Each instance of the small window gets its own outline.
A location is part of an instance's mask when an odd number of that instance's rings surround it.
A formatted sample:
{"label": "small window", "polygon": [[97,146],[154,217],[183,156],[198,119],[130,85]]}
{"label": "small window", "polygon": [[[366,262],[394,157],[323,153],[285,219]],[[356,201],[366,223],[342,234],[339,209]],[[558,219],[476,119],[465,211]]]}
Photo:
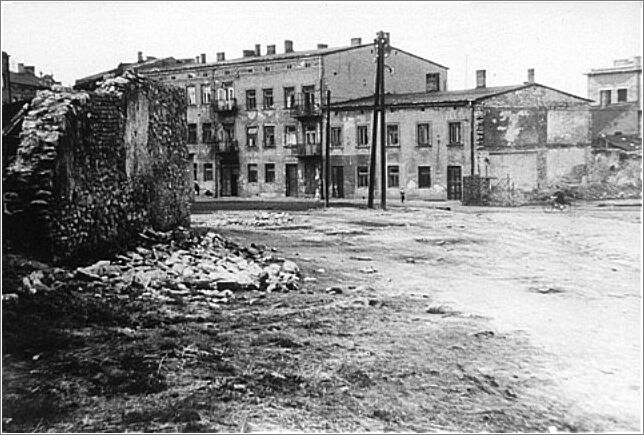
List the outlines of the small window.
{"label": "small window", "polygon": [[257,143],[258,127],[254,126],[256,127],[247,127],[247,146],[250,147],[257,147]]}
{"label": "small window", "polygon": [[202,126],[202,141],[205,143],[209,143],[213,142],[214,134],[213,136],[212,125],[211,123],[203,123]]}
{"label": "small window", "polygon": [[448,124],[449,128],[449,144],[458,145],[462,144],[461,131],[461,122],[451,122]]}
{"label": "small window", "polygon": [[427,73],[426,76],[426,92],[435,92],[440,91],[440,87],[439,83],[440,75],[437,73]]}
{"label": "small window", "polygon": [[187,89],[187,95],[188,105],[196,105],[196,90],[194,86],[188,86]]}
{"label": "small window", "polygon": [[315,125],[306,125],[304,128],[305,140],[306,144],[317,144],[317,129]]}
{"label": "small window", "polygon": [[257,106],[256,97],[256,91],[254,90],[247,90],[246,93],[246,109],[249,110],[256,110]]}
{"label": "small window", "polygon": [[295,104],[295,88],[293,87],[285,87],[284,90],[284,107],[287,108],[292,108]]}
{"label": "small window", "polygon": [[357,187],[368,187],[369,183],[369,170],[368,166],[358,166],[357,169]]}
{"label": "small window", "polygon": [[214,179],[213,168],[213,164],[211,163],[204,163],[204,177],[203,181],[213,181]]}
{"label": "small window", "polygon": [[430,188],[431,186],[431,167],[429,166],[419,166],[418,169],[418,187],[421,188]]}
{"label": "small window", "polygon": [[188,124],[188,135],[187,142],[190,144],[196,144],[197,142],[197,124],[191,123],[192,124]]}
{"label": "small window", "polygon": [[286,125],[284,128],[284,146],[295,146],[297,143],[297,136],[296,127],[293,125]]}
{"label": "small window", "polygon": [[227,71],[224,71],[224,75],[230,75],[230,71],[229,70],[225,70]]}
{"label": "small window", "polygon": [[193,163],[193,178],[195,181],[198,180],[198,165],[197,163]]}
{"label": "small window", "polygon": [[431,123],[419,123],[417,126],[417,143],[419,147],[427,147],[431,146]]}
{"label": "small window", "polygon": [[617,92],[617,101],[620,102],[627,102],[627,89],[618,89]]}
{"label": "small window", "polygon": [[387,127],[387,146],[390,147],[398,147],[400,146],[399,142],[398,125],[396,124],[388,124]]}
{"label": "small window", "polygon": [[286,67],[286,69],[292,69],[293,65],[291,64],[287,64]]}
{"label": "small window", "polygon": [[267,72],[271,70],[271,67],[269,66],[265,66],[265,71]]}
{"label": "small window", "polygon": [[248,164],[248,182],[251,183],[257,183],[258,181],[258,173],[257,164],[251,163],[253,164]]}
{"label": "small window", "polygon": [[611,91],[609,90],[604,90],[600,91],[600,103],[602,106],[606,106],[611,104]]}
{"label": "small window", "polygon": [[273,126],[264,126],[264,139],[263,146],[266,148],[274,148],[275,146],[275,127]]}
{"label": "small window", "polygon": [[208,77],[208,73],[206,71],[204,74],[203,72],[203,77]]}
{"label": "small window", "polygon": [[331,133],[330,142],[332,147],[342,147],[342,128],[340,127],[332,127],[331,129]]}
{"label": "small window", "polygon": [[307,68],[311,67],[311,63],[309,62],[305,62],[304,66]]}
{"label": "small window", "polygon": [[263,92],[263,108],[265,109],[269,109],[273,108],[274,104],[273,94],[273,90],[274,89],[270,88],[268,89],[264,89]]}
{"label": "small window", "polygon": [[267,183],[271,183],[275,182],[275,164],[273,163],[269,163],[265,164],[265,182]]}
{"label": "small window", "polygon": [[357,129],[357,146],[360,147],[364,147],[369,145],[368,126],[358,126]]}
{"label": "small window", "polygon": [[176,78],[176,76],[171,76],[170,78],[171,80],[175,80]]}
{"label": "small window", "polygon": [[388,186],[389,187],[399,187],[399,167],[397,166],[388,166],[387,170]]}

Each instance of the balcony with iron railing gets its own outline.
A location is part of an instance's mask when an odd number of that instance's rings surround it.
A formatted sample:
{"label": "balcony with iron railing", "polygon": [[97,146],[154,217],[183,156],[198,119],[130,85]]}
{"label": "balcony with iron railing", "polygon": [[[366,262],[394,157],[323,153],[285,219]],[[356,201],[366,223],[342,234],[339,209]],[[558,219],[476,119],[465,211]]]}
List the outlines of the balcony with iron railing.
{"label": "balcony with iron railing", "polygon": [[239,145],[237,139],[220,139],[213,142],[215,152],[218,154],[237,154],[239,151]]}
{"label": "balcony with iron railing", "polygon": [[224,115],[231,115],[236,113],[237,109],[237,102],[235,97],[230,99],[217,99],[213,100],[212,104],[213,110],[216,113]]}
{"label": "balcony with iron railing", "polygon": [[296,118],[318,118],[322,116],[322,111],[319,102],[316,102],[314,93],[303,93],[301,94],[294,94],[291,98],[289,110],[292,116]]}
{"label": "balcony with iron railing", "polygon": [[290,150],[291,155],[299,157],[321,157],[322,153],[322,148],[321,143],[299,143],[297,144],[288,146],[288,147],[285,146],[286,149]]}

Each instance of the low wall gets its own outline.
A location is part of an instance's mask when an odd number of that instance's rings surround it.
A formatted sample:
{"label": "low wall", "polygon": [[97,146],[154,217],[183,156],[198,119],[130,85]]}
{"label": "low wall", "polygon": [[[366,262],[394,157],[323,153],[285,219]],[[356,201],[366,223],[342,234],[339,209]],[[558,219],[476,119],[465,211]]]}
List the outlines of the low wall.
{"label": "low wall", "polygon": [[4,235],[12,240],[16,246],[55,260],[91,255],[124,245],[145,226],[166,230],[181,225],[189,225],[189,202],[190,188],[187,164],[185,102],[183,92],[131,75],[105,81],[96,92],[42,91],[30,102],[30,110],[24,120],[20,143],[15,159],[4,173]]}

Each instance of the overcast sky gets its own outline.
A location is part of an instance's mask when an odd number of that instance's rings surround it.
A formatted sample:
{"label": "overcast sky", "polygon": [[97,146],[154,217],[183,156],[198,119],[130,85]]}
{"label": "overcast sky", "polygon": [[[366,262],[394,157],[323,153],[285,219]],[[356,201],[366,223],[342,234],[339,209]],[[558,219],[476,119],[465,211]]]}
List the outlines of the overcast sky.
{"label": "overcast sky", "polygon": [[37,71],[50,72],[65,84],[72,84],[78,78],[115,67],[120,62],[135,61],[139,50],[148,56],[188,58],[206,52],[209,61],[215,60],[215,52],[225,51],[227,59],[241,57],[242,49],[252,49],[256,43],[261,43],[264,54],[266,44],[276,44],[278,53],[282,52],[284,39],[293,39],[295,50],[312,49],[318,43],[325,43],[332,47],[349,45],[351,37],[361,37],[364,42],[372,41],[378,29],[390,32],[392,45],[449,67],[448,88],[459,89],[475,86],[475,69],[486,69],[488,86],[518,84],[526,80],[526,69],[535,68],[537,82],[586,97],[586,77],[582,74],[592,68],[611,66],[613,60],[642,54],[642,4],[638,2],[425,2],[66,2],[18,2],[2,1],[2,50],[9,53],[14,67],[18,62],[35,66]]}

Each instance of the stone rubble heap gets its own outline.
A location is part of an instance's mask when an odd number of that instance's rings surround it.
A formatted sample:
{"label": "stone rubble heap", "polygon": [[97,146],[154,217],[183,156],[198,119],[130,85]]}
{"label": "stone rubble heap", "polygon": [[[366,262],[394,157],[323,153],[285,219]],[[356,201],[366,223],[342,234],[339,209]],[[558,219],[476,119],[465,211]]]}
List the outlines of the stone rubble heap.
{"label": "stone rubble heap", "polygon": [[[136,294],[137,298],[167,302],[182,299],[199,300],[205,305],[215,306],[220,303],[228,303],[237,291],[285,292],[298,290],[300,286],[300,270],[296,263],[278,257],[262,246],[243,247],[212,232],[197,237],[185,230],[176,230],[172,232],[160,232],[147,229],[139,235],[144,242],[134,250],[117,256],[112,260],[101,260],[92,265],[69,271],[59,268],[35,271],[23,278],[23,292],[32,294],[42,291],[53,291],[67,280],[83,281],[87,290],[101,294],[103,290],[116,293],[126,298],[130,294]],[[10,299],[15,297],[9,296],[3,299]]]}
{"label": "stone rubble heap", "polygon": [[[209,226],[245,226],[262,227],[283,226],[293,222],[294,220],[293,216],[285,212],[278,213],[272,212],[260,212],[251,217],[244,216],[232,217],[228,215],[224,217],[225,216],[210,215],[204,218]],[[198,215],[196,220],[199,220]]]}

